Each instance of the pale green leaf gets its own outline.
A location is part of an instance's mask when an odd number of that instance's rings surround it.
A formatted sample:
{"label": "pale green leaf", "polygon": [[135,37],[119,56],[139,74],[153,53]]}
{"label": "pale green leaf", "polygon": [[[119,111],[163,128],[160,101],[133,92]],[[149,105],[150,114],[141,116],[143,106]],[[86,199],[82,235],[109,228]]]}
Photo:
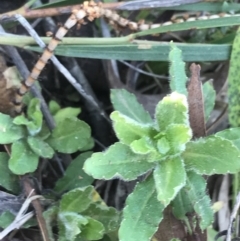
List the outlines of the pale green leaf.
{"label": "pale green leaf", "polygon": [[47,143],[41,139],[37,137],[29,136],[28,135],[27,141],[30,147],[35,154],[44,158],[52,158],[54,154],[54,150],[50,147],[48,143]]}
{"label": "pale green leaf", "polygon": [[17,176],[12,174],[12,173],[8,167],[8,165],[9,157],[7,153],[1,152],[0,153],[0,186],[14,193],[18,193],[18,192],[20,188],[19,184],[19,180]]}
{"label": "pale green leaf", "polygon": [[57,192],[62,193],[63,191],[67,191],[78,187],[82,187],[90,185],[93,181],[93,178],[85,173],[82,168],[83,168],[84,161],[92,154],[91,152],[87,152],[79,155],[73,160],[72,160],[70,164],[67,168],[65,172],[63,177],[59,179],[58,180],[54,189]]}
{"label": "pale green leaf", "polygon": [[230,128],[216,133],[215,136],[218,136],[225,139],[231,141],[240,151],[240,128],[236,127],[237,128]]}
{"label": "pale green leaf", "polygon": [[132,119],[140,123],[145,124],[152,124],[153,122],[151,117],[149,113],[145,110],[141,104],[139,104],[134,94],[129,93],[129,92],[124,89],[112,89],[111,92],[111,101],[114,107],[114,109],[118,111]]}
{"label": "pale green leaf", "polygon": [[186,170],[192,170],[200,174],[204,174],[208,175],[217,174],[236,173],[240,171],[240,152],[231,142],[220,137],[213,137],[208,138],[204,139],[199,139],[199,140],[187,143],[186,148],[182,155],[185,164]]}
{"label": "pale green leaf", "polygon": [[53,116],[54,115],[61,109],[61,106],[55,101],[51,100],[49,103],[49,110]]}
{"label": "pale green leaf", "polygon": [[28,106],[27,113],[28,118],[30,122],[27,124],[27,128],[29,132],[31,135],[35,135],[41,131],[42,124],[43,120],[43,116],[40,107],[40,100],[36,98],[33,98],[30,102]]}
{"label": "pale green leaf", "polygon": [[9,162],[9,168],[14,174],[19,175],[24,175],[24,174],[33,172],[37,169],[39,156],[34,153],[30,148],[25,140],[21,140],[14,142],[11,149],[11,156]]}
{"label": "pale green leaf", "polygon": [[93,203],[91,203],[89,207],[81,214],[88,216],[89,216],[97,220],[103,224],[105,228],[105,233],[107,233],[115,231],[118,229],[120,221],[120,214],[115,208],[106,206],[105,204]]}
{"label": "pale green leaf", "polygon": [[168,159],[159,163],[154,170],[153,175],[157,192],[157,199],[165,206],[167,206],[175,197],[184,185],[185,185],[186,181],[186,175],[183,162],[181,158],[179,157],[174,157],[176,158]]}
{"label": "pale green leaf", "polygon": [[57,111],[57,113],[53,116],[55,121],[57,122],[55,123],[58,123],[66,119],[67,118],[77,117],[80,114],[81,110],[80,108],[66,107],[67,108],[63,108]]}
{"label": "pale green leaf", "polygon": [[157,147],[159,152],[164,155],[165,154],[169,151],[171,147],[170,148],[170,144],[166,137],[163,136],[162,138],[157,141]]}
{"label": "pale green leaf", "polygon": [[93,188],[92,186],[86,186],[88,187],[78,188],[74,189],[70,191],[63,195],[61,200],[60,202],[59,211],[62,212],[72,212],[79,213],[87,209],[91,202],[92,202]]}
{"label": "pale green leaf", "polygon": [[154,167],[154,164],[146,161],[146,156],[133,153],[129,147],[121,143],[116,143],[109,147],[105,152],[99,153],[95,153],[88,159],[86,161],[83,168],[86,173],[93,176],[96,179],[106,179],[108,180],[114,178],[121,178],[125,180],[135,180],[138,176],[143,174]]}
{"label": "pale green leaf", "polygon": [[154,136],[154,132],[156,133],[153,128],[151,124],[145,124],[138,122],[133,119],[132,119],[127,116],[122,114],[118,111],[113,111],[110,117],[113,121],[113,127],[117,137],[122,143],[128,145],[132,143],[134,141],[139,139],[144,136]]}
{"label": "pale green leaf", "polygon": [[59,123],[53,131],[51,136],[47,139],[47,141],[50,145],[52,147],[56,150],[63,153],[73,153],[87,145],[91,135],[91,131],[89,125],[86,123],[76,118],[68,118]]}
{"label": "pale green leaf", "polygon": [[205,121],[207,121],[214,107],[215,103],[216,93],[214,89],[212,84],[208,81],[203,84],[203,91],[204,105],[204,109]]}
{"label": "pale green leaf", "polygon": [[172,92],[176,91],[177,92],[181,94],[183,94],[187,96],[187,90],[186,86],[187,78],[185,71],[185,64],[182,59],[182,51],[171,42],[171,50],[169,53],[170,69],[169,67],[170,81],[170,87]]}
{"label": "pale green leaf", "polygon": [[211,201],[209,197],[206,193],[206,182],[203,177],[199,175],[194,172],[188,172],[187,175],[187,182],[185,191],[191,201],[195,211],[197,213],[200,218],[200,228],[203,230],[207,228],[213,221],[213,211],[211,208]]}
{"label": "pale green leaf", "polygon": [[186,96],[178,93],[177,92],[173,92],[173,93],[163,98],[163,100],[159,102],[156,108],[156,114],[155,112],[156,121],[158,125],[160,131],[165,131],[170,124],[183,124],[188,126],[189,125],[188,114],[188,108]]}
{"label": "pale green leaf", "polygon": [[148,137],[147,136],[143,136],[141,139],[133,141],[130,145],[131,150],[135,153],[144,155],[149,153],[152,152],[157,152],[156,148],[155,148],[153,140],[152,140]]}
{"label": "pale green leaf", "polygon": [[175,154],[180,153],[185,150],[185,147],[186,143],[190,141],[192,137],[192,132],[190,127],[186,125],[180,124],[170,124],[167,128],[165,134],[166,132],[166,138],[170,144],[171,148],[170,154]]}
{"label": "pale green leaf", "polygon": [[102,238],[104,234],[105,229],[102,223],[92,218],[88,217],[87,216],[88,223],[81,228],[81,232],[80,236],[86,239],[87,240],[98,240]]}
{"label": "pale green leaf", "polygon": [[163,213],[164,207],[157,199],[157,195],[154,182],[152,175],[145,180],[141,183],[137,184],[132,194],[129,195],[126,201],[126,205],[123,211],[123,220],[120,227],[119,232],[119,240],[122,241],[149,241],[154,234],[157,230],[159,224],[163,218]]}
{"label": "pale green leaf", "polygon": [[10,116],[0,113],[0,144],[9,144],[17,140],[18,140],[24,136],[24,129],[20,126],[13,124],[13,120]]}
{"label": "pale green leaf", "polygon": [[86,218],[81,215],[74,212],[60,212],[58,215],[58,223],[59,235],[58,241],[71,241],[75,240],[76,236],[80,233],[81,233],[81,228],[82,226],[87,224],[88,222],[87,218]]}

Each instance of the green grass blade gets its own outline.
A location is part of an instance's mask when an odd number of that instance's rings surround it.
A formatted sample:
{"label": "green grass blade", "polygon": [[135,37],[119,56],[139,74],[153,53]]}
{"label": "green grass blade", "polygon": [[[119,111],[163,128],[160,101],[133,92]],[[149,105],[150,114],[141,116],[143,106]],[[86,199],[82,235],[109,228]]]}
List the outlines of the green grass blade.
{"label": "green grass blade", "polygon": [[[74,45],[68,46],[60,45],[55,51],[56,55],[76,57],[83,58],[106,59],[128,60],[145,61],[168,61],[168,56],[170,49],[170,44],[165,42],[136,41],[133,43],[113,45]],[[230,56],[231,46],[230,44],[217,45],[207,44],[182,44],[176,43],[176,46],[182,50],[183,61],[187,62],[200,61],[198,62],[209,61],[221,61],[228,60]],[[42,48],[30,46],[25,49],[41,52]]]}
{"label": "green grass blade", "polygon": [[228,88],[229,108],[229,121],[231,126],[235,127],[239,127],[240,125],[240,100],[239,96],[240,90],[240,74],[239,70],[240,66],[240,29],[238,29],[236,36],[234,40],[231,55],[230,61],[230,65],[228,79],[228,84],[229,84]]}

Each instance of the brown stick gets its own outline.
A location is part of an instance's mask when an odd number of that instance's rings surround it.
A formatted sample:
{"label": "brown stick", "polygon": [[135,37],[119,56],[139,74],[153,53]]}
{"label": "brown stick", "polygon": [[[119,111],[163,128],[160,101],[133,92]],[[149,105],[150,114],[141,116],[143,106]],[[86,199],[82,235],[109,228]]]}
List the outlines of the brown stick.
{"label": "brown stick", "polygon": [[[50,8],[42,9],[35,9],[37,10],[31,9],[25,5],[20,8],[6,13],[0,14],[0,21],[9,19],[14,17],[14,15],[19,14],[26,18],[32,19],[33,18],[41,18],[46,17],[57,16],[63,14],[68,14],[75,10],[81,9],[82,5],[83,4],[78,4],[76,5],[67,6],[61,7]],[[114,9],[122,5],[124,3],[103,3],[101,6],[102,8],[107,9]]]}
{"label": "brown stick", "polygon": [[[45,220],[43,217],[42,212],[43,214],[43,210],[40,202],[39,199],[34,199],[36,200],[32,200],[32,204],[34,208],[35,211],[38,224],[41,231],[42,237],[44,241],[50,241]],[[37,195],[35,191],[32,192],[32,190],[34,189],[32,186],[31,181],[27,175],[26,176],[22,176],[21,179],[22,179],[25,192],[26,196],[29,196],[30,193],[33,192],[32,193],[31,196]]]}
{"label": "brown stick", "polygon": [[190,67],[191,75],[190,81],[188,87],[188,94],[189,114],[190,125],[191,127],[193,132],[193,136],[196,138],[206,136],[205,122],[204,115],[204,105],[202,93],[202,85],[200,79],[200,72],[201,68],[200,65],[197,65],[193,63]]}

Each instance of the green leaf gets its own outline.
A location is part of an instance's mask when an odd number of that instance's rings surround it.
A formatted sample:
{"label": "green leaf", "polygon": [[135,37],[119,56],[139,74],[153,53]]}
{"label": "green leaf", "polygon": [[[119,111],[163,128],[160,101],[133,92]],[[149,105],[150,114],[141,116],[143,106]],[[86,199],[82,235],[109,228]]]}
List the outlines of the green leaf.
{"label": "green leaf", "polygon": [[73,160],[72,161],[66,170],[63,177],[58,180],[54,189],[57,192],[61,193],[78,187],[82,187],[90,185],[93,181],[94,179],[86,174],[83,170],[83,166],[84,162],[92,153],[91,152],[87,152],[79,155]]}
{"label": "green leaf", "polygon": [[102,223],[92,218],[88,217],[87,216],[88,223],[82,227],[80,236],[88,240],[98,240],[102,238],[104,234],[104,227]]}
{"label": "green leaf", "polygon": [[24,129],[20,126],[18,126],[13,124],[13,120],[10,116],[0,113],[0,144],[9,144],[15,141],[20,139],[20,138],[24,137]]}
{"label": "green leaf", "polygon": [[14,142],[11,149],[12,152],[11,155],[9,162],[9,168],[14,174],[19,175],[24,175],[24,174],[33,172],[37,169],[39,157],[30,149],[26,141],[24,140],[20,140],[15,142]]}
{"label": "green leaf", "polygon": [[15,218],[15,217],[11,212],[7,211],[3,212],[2,212],[0,216],[0,227],[4,229],[8,227],[13,221]]}
{"label": "green leaf", "polygon": [[214,107],[215,103],[216,93],[214,89],[212,84],[208,81],[203,84],[203,90],[204,104],[204,108],[205,120],[207,121]]}
{"label": "green leaf", "polygon": [[230,128],[216,133],[215,136],[218,136],[227,140],[231,141],[238,149],[239,151],[240,149],[240,128],[236,127],[237,128]]}
{"label": "green leaf", "polygon": [[155,115],[158,126],[160,130],[161,131],[165,131],[171,123],[172,124],[183,124],[189,126],[188,115],[188,108],[186,96],[178,93],[177,92],[173,92],[173,93],[163,98],[163,100],[159,102],[156,108],[156,111]]}
{"label": "green leaf", "polygon": [[157,199],[165,206],[167,206],[175,197],[184,185],[185,185],[186,181],[186,175],[183,162],[181,158],[180,157],[176,157],[172,159],[168,159],[159,163],[154,170],[153,175],[157,192]]}
{"label": "green leaf", "polygon": [[91,135],[91,131],[89,125],[86,123],[76,118],[68,118],[70,119],[66,119],[59,123],[53,131],[51,136],[47,139],[47,141],[50,145],[52,147],[56,150],[63,153],[73,153],[87,145]]}
{"label": "green leaf", "polygon": [[49,144],[37,137],[29,136],[28,135],[27,141],[30,147],[35,154],[44,158],[52,158],[54,154],[54,150],[49,146]]}
{"label": "green leaf", "polygon": [[151,152],[157,152],[156,148],[155,148],[153,140],[146,136],[143,136],[141,139],[133,141],[130,145],[131,150],[135,153],[137,154],[141,154],[143,155],[147,154]]}
{"label": "green leaf", "polygon": [[91,136],[88,140],[86,145],[79,149],[79,151],[84,152],[90,150],[94,147],[95,143],[93,138]]}
{"label": "green leaf", "polygon": [[208,195],[206,195],[206,182],[203,177],[199,175],[194,172],[188,172],[187,175],[187,182],[185,190],[187,195],[191,201],[193,205],[195,211],[198,215],[200,218],[200,228],[203,230],[207,228],[213,221],[213,211],[211,208],[211,201]]}
{"label": "green leaf", "polygon": [[106,206],[107,205],[96,203],[91,203],[90,205],[82,214],[86,216],[89,216],[95,219],[103,224],[105,229],[105,233],[109,233],[117,230],[119,226],[120,218],[120,216],[118,212],[115,208]]}
{"label": "green leaf", "polygon": [[143,174],[154,167],[154,164],[146,161],[146,156],[133,153],[129,147],[121,143],[116,143],[108,148],[105,152],[99,153],[95,153],[88,159],[86,161],[83,168],[86,173],[93,176],[96,179],[104,179],[108,180],[114,178],[121,178],[125,180],[135,180],[138,176]]}
{"label": "green leaf", "polygon": [[47,232],[48,230],[48,235],[51,241],[54,241],[54,234],[52,228],[52,227],[56,225],[55,224],[57,220],[58,214],[58,207],[56,206],[51,206],[51,207],[47,209],[47,210],[43,212],[43,216],[45,220],[46,224]]}
{"label": "green leaf", "polygon": [[170,69],[169,67],[170,81],[170,87],[172,92],[176,91],[177,92],[186,96],[187,96],[187,90],[186,86],[187,78],[185,71],[185,64],[182,59],[182,51],[171,42],[171,50],[169,53]]}
{"label": "green leaf", "polygon": [[3,187],[8,190],[13,192],[14,193],[18,193],[18,192],[20,188],[19,184],[19,180],[17,176],[12,174],[8,167],[8,163],[9,157],[7,153],[0,152],[0,186]]}
{"label": "green leaf", "polygon": [[40,107],[40,100],[36,98],[33,98],[30,102],[30,103],[27,110],[27,114],[28,118],[30,121],[27,126],[27,128],[29,132],[31,135],[35,135],[41,131],[42,124],[43,120],[43,116]]}
{"label": "green leaf", "polygon": [[228,76],[228,112],[229,122],[232,127],[239,127],[240,125],[240,117],[239,119],[240,113],[240,101],[238,93],[240,92],[240,79],[239,64],[240,58],[239,54],[240,48],[240,28],[238,28],[235,37],[232,47]]}
{"label": "green leaf", "polygon": [[216,137],[212,136],[212,137],[204,139],[200,139],[196,141],[187,143],[186,148],[182,155],[185,164],[186,170],[193,170],[199,174],[204,174],[209,175],[216,174],[237,173],[240,169],[240,152],[231,142],[220,137]]}
{"label": "green leaf", "polygon": [[129,92],[124,89],[112,89],[111,92],[111,101],[114,107],[114,109],[134,120],[137,122],[144,124],[152,124],[153,122],[151,117],[149,113],[145,110],[141,104],[139,104],[134,94],[129,93]]}
{"label": "green leaf", "polygon": [[59,236],[58,241],[71,241],[75,240],[76,237],[81,231],[82,226],[87,224],[88,223],[88,219],[79,214],[77,214],[74,212],[60,212],[58,215],[58,222]]}
{"label": "green leaf", "polygon": [[55,115],[61,108],[61,106],[55,101],[51,100],[49,103],[49,110],[52,115]]}
{"label": "green leaf", "polygon": [[74,189],[70,191],[63,195],[61,200],[60,202],[59,211],[62,212],[72,212],[79,213],[87,209],[91,202],[92,202],[93,188],[92,186],[86,186],[88,187],[78,188]]}
{"label": "green leaf", "polygon": [[163,213],[164,207],[157,199],[157,195],[154,182],[152,175],[143,182],[137,184],[132,194],[129,195],[126,201],[126,205],[123,211],[123,220],[120,227],[119,232],[119,239],[122,241],[134,241],[138,240],[145,241],[149,241],[150,239],[157,230],[159,224],[163,218]]}
{"label": "green leaf", "polygon": [[157,147],[159,152],[164,155],[164,154],[168,154],[167,153],[170,149],[170,147],[171,149],[170,144],[166,137],[163,136],[162,138],[157,141]]}
{"label": "green leaf", "polygon": [[112,112],[112,113],[110,117],[113,121],[113,127],[117,137],[122,143],[128,145],[132,143],[134,141],[139,139],[144,136],[153,136],[154,130],[152,125],[140,123],[124,115],[117,111]]}
{"label": "green leaf", "polygon": [[68,108],[65,108],[58,110],[56,114],[54,116],[54,121],[55,119],[56,123],[58,123],[66,119],[67,118],[77,117],[80,114],[81,110],[80,108],[66,107]]}
{"label": "green leaf", "polygon": [[41,130],[37,135],[37,137],[41,139],[42,140],[46,140],[51,134],[51,133],[49,129],[45,123],[44,122]]}
{"label": "green leaf", "polygon": [[192,132],[189,126],[181,124],[171,124],[167,127],[166,132],[166,138],[170,144],[171,148],[171,154],[175,154],[180,153],[185,150],[186,143],[190,141],[192,137]]}
{"label": "green leaf", "polygon": [[189,213],[193,212],[193,207],[188,195],[186,195],[186,190],[185,192],[186,187],[183,187],[178,193],[176,197],[174,199],[171,204],[173,213],[176,218],[182,220],[186,221],[187,219],[187,218],[186,214]]}

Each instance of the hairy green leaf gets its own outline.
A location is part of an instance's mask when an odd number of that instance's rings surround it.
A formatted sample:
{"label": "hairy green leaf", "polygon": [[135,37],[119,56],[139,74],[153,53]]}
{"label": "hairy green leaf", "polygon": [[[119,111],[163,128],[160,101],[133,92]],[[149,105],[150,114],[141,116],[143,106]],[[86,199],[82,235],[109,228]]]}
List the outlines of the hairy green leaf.
{"label": "hairy green leaf", "polygon": [[173,213],[176,218],[182,220],[187,221],[187,217],[186,214],[189,213],[193,212],[193,206],[190,200],[188,195],[186,195],[186,187],[183,187],[179,192],[172,202],[171,204]]}
{"label": "hairy green leaf", "polygon": [[172,124],[183,124],[188,126],[189,125],[188,114],[188,108],[186,96],[183,95],[176,92],[173,92],[173,93],[163,98],[163,100],[159,102],[156,108],[156,112],[155,115],[158,126],[160,130],[161,131],[165,131],[171,123]]}
{"label": "hairy green leaf", "polygon": [[176,158],[168,159],[159,163],[154,170],[153,175],[157,192],[157,199],[165,206],[167,206],[175,197],[184,185],[185,185],[186,181],[186,175],[183,162],[181,158],[179,157],[174,157]]}
{"label": "hairy green leaf", "polygon": [[187,96],[187,90],[186,86],[187,78],[185,71],[185,64],[182,59],[182,51],[171,42],[171,50],[169,53],[170,69],[169,67],[170,81],[170,87],[172,92],[176,91],[177,92],[186,96]]}
{"label": "hairy green leaf", "polygon": [[19,175],[23,175],[27,173],[33,172],[37,169],[39,156],[34,153],[30,148],[25,140],[19,140],[15,142],[14,142],[11,149],[12,153],[9,162],[9,168],[14,174]]}
{"label": "hairy green leaf", "polygon": [[61,200],[60,202],[59,211],[62,212],[72,212],[79,213],[87,209],[92,201],[93,189],[93,187],[91,186],[86,186],[88,187],[78,188],[74,189],[70,191],[63,195]]}
{"label": "hairy green leaf", "polygon": [[240,71],[239,73],[240,64],[239,66],[240,58],[239,54],[240,48],[240,28],[238,28],[232,47],[231,57],[230,58],[230,62],[228,76],[228,106],[229,118],[229,122],[232,127],[239,127],[240,125],[240,100],[239,96],[240,90]]}
{"label": "hairy green leaf", "polygon": [[192,132],[189,126],[181,124],[170,124],[167,128],[165,133],[167,134],[165,136],[169,143],[171,147],[170,149],[170,153],[168,154],[175,154],[180,153],[185,150],[185,147],[186,143],[190,141],[192,137]]}
{"label": "hairy green leaf", "polygon": [[88,217],[87,216],[88,223],[81,228],[81,232],[80,236],[86,239],[87,240],[98,240],[102,238],[104,234],[105,229],[102,223],[92,218]]}
{"label": "hairy green leaf", "polygon": [[106,206],[107,205],[97,203],[95,202],[96,203],[91,203],[89,207],[81,214],[88,216],[89,216],[97,220],[103,224],[105,228],[105,233],[107,233],[115,231],[118,229],[120,220],[120,216],[118,212],[115,208]]}
{"label": "hairy green leaf", "polygon": [[85,173],[82,168],[83,168],[84,161],[92,154],[91,152],[87,152],[79,155],[73,160],[72,160],[70,164],[66,170],[63,177],[58,180],[54,189],[57,192],[61,192],[70,190],[78,187],[82,187],[90,185],[93,181],[93,178]]}
{"label": "hairy green leaf", "polygon": [[215,136],[218,136],[225,139],[231,141],[240,151],[240,128],[238,127],[234,128],[230,128],[216,133]]}
{"label": "hairy green leaf", "polygon": [[50,241],[54,241],[54,234],[52,228],[52,227],[56,225],[55,224],[57,220],[58,214],[58,207],[56,206],[51,206],[51,207],[47,209],[47,210],[43,212],[43,216],[45,220],[46,224],[46,226],[50,240]]}
{"label": "hairy green leaf", "polygon": [[91,135],[91,131],[89,125],[86,123],[76,118],[69,118],[60,122],[53,131],[51,136],[46,140],[50,145],[52,147],[58,151],[64,153],[73,153],[87,145]]}
{"label": "hairy green leaf", "polygon": [[58,241],[71,241],[75,240],[76,237],[81,231],[82,226],[87,224],[88,223],[88,219],[79,214],[78,214],[74,212],[60,212],[58,215],[58,224],[59,234]]}
{"label": "hairy green leaf", "polygon": [[157,195],[154,182],[152,175],[143,182],[137,184],[132,194],[129,195],[126,202],[126,205],[123,211],[123,220],[120,227],[119,232],[119,237],[120,241],[134,241],[138,240],[145,241],[149,241],[154,234],[157,230],[159,224],[163,218],[163,213],[164,207],[157,199]]}
{"label": "hairy green leaf", "polygon": [[7,153],[1,152],[0,153],[0,186],[14,193],[18,193],[18,192],[20,188],[19,184],[19,180],[17,176],[12,174],[13,173],[9,170],[8,165],[9,157]]}
{"label": "hairy green leaf", "polygon": [[24,129],[20,126],[13,124],[13,120],[10,116],[0,113],[0,144],[9,144],[17,140],[18,140],[24,136]]}
{"label": "hairy green leaf", "polygon": [[187,182],[185,190],[187,195],[191,201],[195,211],[197,213],[200,218],[200,228],[203,230],[207,228],[213,221],[213,211],[211,208],[211,201],[209,197],[206,193],[206,182],[203,177],[199,175],[194,172],[188,172],[187,175]]}
{"label": "hairy green leaf", "polygon": [[41,139],[37,137],[29,136],[27,139],[27,141],[30,147],[35,154],[44,158],[52,158],[54,154],[54,150],[50,147],[48,143],[47,143]]}
{"label": "hairy green leaf", "polygon": [[208,81],[203,84],[203,90],[204,106],[204,110],[205,120],[207,121],[214,107],[215,103],[216,93],[214,89],[212,84]]}
{"label": "hairy green leaf", "polygon": [[213,174],[219,174],[234,173],[239,172],[240,168],[240,151],[229,141],[220,137],[216,137],[212,136],[212,137],[204,139],[199,139],[199,140],[187,143],[186,148],[182,155],[185,164],[186,170],[193,170],[200,174],[212,175]]}
{"label": "hairy green leaf", "polygon": [[122,143],[128,145],[132,143],[134,141],[139,139],[144,136],[153,136],[154,134],[153,126],[149,124],[145,124],[138,122],[133,119],[129,118],[128,116],[124,115],[117,111],[113,111],[110,117],[113,121],[113,127],[117,137]]}
{"label": "hairy green leaf", "polygon": [[146,156],[133,153],[129,147],[121,143],[116,143],[109,147],[105,152],[99,153],[95,153],[88,159],[86,161],[83,168],[86,173],[93,176],[96,179],[106,179],[108,180],[114,178],[121,178],[125,180],[135,180],[138,176],[143,174],[154,167],[154,164],[146,161]]}
{"label": "hairy green leaf", "polygon": [[144,124],[152,124],[153,122],[151,117],[149,113],[145,110],[141,104],[139,104],[134,94],[132,94],[127,91],[123,89],[112,89],[111,92],[111,101],[114,107],[114,109],[134,120],[137,122]]}

